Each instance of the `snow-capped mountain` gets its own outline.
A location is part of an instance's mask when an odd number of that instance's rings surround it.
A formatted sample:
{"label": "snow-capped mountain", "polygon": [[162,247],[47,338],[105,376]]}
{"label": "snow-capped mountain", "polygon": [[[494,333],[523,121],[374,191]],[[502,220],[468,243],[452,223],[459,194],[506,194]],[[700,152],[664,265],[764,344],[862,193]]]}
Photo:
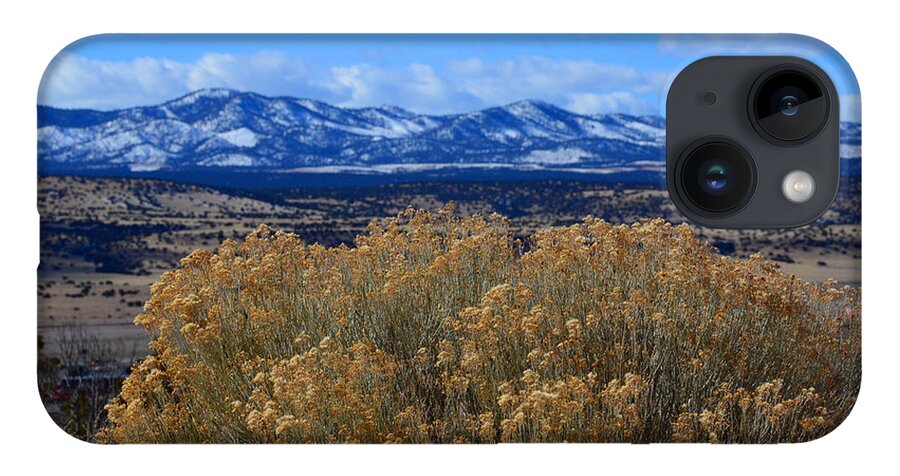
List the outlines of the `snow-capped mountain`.
{"label": "snow-capped mountain", "polygon": [[70,110],[39,106],[39,162],[42,173],[70,173],[121,170],[135,172],[161,170],[185,170],[209,167],[301,171],[333,170],[386,172],[407,168],[450,167],[560,167],[586,169],[614,167],[661,168],[665,121],[660,117],[617,115],[578,115],[540,101],[525,101],[465,114],[434,116],[416,114],[396,107],[344,108],[308,99],[273,97],[224,89],[200,90],[160,105],[112,111]]}
{"label": "snow-capped mountain", "polygon": [[[664,173],[665,120],[657,116],[632,116],[623,114],[579,115],[541,101],[527,100],[464,114],[421,115],[395,107],[345,108],[309,99],[271,97],[225,89],[201,90],[159,105],[112,111],[69,110],[38,106],[39,171],[45,174],[88,174],[220,170],[366,173],[370,174],[443,169],[518,169],[605,173],[632,172]],[[859,124],[842,124],[842,155],[848,159],[859,158]]]}

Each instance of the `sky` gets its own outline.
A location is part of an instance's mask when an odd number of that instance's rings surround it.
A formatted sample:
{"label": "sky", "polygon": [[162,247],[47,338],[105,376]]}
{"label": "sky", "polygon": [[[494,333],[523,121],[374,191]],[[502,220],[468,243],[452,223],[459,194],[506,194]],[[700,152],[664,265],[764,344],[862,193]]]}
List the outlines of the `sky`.
{"label": "sky", "polygon": [[397,106],[423,114],[444,114],[466,112],[528,99],[544,100],[577,113],[590,114],[617,112],[633,114],[658,114],[664,110],[664,92],[678,71],[698,58],[718,54],[772,54],[804,56],[828,72],[841,96],[842,120],[859,120],[859,88],[849,66],[834,50],[818,41],[798,36],[613,36],[565,35],[543,36],[471,36],[411,35],[404,36],[238,35],[103,35],[79,40],[63,49],[50,63],[41,82],[37,103],[56,107],[107,110],[157,104],[199,89],[222,87],[274,96],[288,96],[316,99],[344,107]]}

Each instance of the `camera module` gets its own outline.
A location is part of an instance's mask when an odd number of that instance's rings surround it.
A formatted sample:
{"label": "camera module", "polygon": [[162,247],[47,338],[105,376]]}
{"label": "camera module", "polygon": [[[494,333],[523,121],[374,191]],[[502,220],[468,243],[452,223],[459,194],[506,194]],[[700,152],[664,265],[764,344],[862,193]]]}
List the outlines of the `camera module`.
{"label": "camera module", "polygon": [[688,220],[705,227],[730,229],[793,228],[810,223],[829,209],[841,182],[842,163],[840,157],[840,97],[827,72],[813,62],[794,56],[710,56],[696,61],[685,67],[670,84],[666,102],[666,187],[673,204]]}

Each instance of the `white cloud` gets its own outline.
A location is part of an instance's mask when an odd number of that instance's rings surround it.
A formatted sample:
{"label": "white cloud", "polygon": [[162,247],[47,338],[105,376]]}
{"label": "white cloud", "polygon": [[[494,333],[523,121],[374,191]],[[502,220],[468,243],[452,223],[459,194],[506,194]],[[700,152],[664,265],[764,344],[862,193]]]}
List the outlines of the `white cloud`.
{"label": "white cloud", "polygon": [[112,109],[160,103],[202,88],[223,87],[275,95],[284,94],[301,96],[319,94],[318,88],[312,85],[302,61],[277,53],[263,52],[252,55],[207,54],[195,62],[191,63],[152,58],[138,58],[131,61],[99,61],[64,52],[57,56],[47,69],[42,80],[38,99],[39,103],[68,108]]}
{"label": "white cloud", "polygon": [[405,68],[397,69],[388,69],[365,64],[359,65],[334,67],[320,79],[323,86],[328,89],[338,98],[336,104],[346,107],[361,107],[383,105],[395,105],[419,112],[447,112],[453,109],[454,104],[452,91],[430,66],[421,64],[412,64]]}
{"label": "white cloud", "polygon": [[822,49],[821,43],[811,38],[798,35],[768,34],[674,34],[670,35],[660,35],[658,42],[660,53],[681,56],[690,56],[703,57],[715,55],[804,55],[818,54]]}
{"label": "white cloud", "polygon": [[573,112],[584,114],[592,114],[610,112],[620,112],[638,115],[643,114],[652,114],[656,112],[656,108],[641,98],[627,91],[618,91],[604,94],[586,93],[570,93],[568,102],[563,105],[563,107]]}
{"label": "white cloud", "polygon": [[[543,57],[524,57],[489,64],[475,58],[449,64],[450,73],[462,90],[485,103],[501,104],[528,98],[543,99],[562,106],[576,107],[579,113],[625,112],[652,112],[653,107],[648,110],[646,101],[640,100],[637,95],[656,95],[664,89],[666,78],[664,73],[641,71],[626,65],[600,63],[589,60],[559,60]],[[614,109],[621,105],[628,109]]]}
{"label": "white cloud", "polygon": [[61,53],[48,68],[43,77],[39,93],[39,103],[72,108],[90,108],[107,109],[131,105],[160,102],[189,91],[183,79],[189,74],[189,68],[185,64],[149,58],[140,58],[128,63],[92,61],[73,54]]}
{"label": "white cloud", "polygon": [[492,62],[468,59],[433,65],[419,63],[390,67],[362,63],[336,66],[306,64],[302,58],[291,57],[279,52],[260,52],[248,55],[209,53],[191,63],[152,58],[141,58],[130,61],[97,61],[66,52],[56,58],[44,75],[38,102],[59,107],[109,109],[160,103],[202,88],[224,87],[270,95],[285,95],[318,99],[343,106],[360,107],[390,104],[418,112],[435,114],[465,112],[527,99],[539,99],[586,114],[611,112],[652,113],[657,109],[645,99],[654,97],[665,88],[666,74],[641,71],[626,65],[532,57]]}
{"label": "white cloud", "polygon": [[859,94],[848,94],[840,97],[840,116],[842,121],[861,122],[861,99]]}

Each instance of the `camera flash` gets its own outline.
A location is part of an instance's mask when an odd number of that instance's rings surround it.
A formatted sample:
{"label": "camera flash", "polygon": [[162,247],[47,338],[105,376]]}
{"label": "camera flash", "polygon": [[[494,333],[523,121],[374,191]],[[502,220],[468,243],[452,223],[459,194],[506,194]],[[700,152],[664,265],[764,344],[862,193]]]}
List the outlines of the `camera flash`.
{"label": "camera flash", "polygon": [[785,197],[790,201],[796,203],[803,203],[811,199],[815,192],[815,182],[811,174],[802,170],[795,170],[786,174],[782,182],[782,190]]}

